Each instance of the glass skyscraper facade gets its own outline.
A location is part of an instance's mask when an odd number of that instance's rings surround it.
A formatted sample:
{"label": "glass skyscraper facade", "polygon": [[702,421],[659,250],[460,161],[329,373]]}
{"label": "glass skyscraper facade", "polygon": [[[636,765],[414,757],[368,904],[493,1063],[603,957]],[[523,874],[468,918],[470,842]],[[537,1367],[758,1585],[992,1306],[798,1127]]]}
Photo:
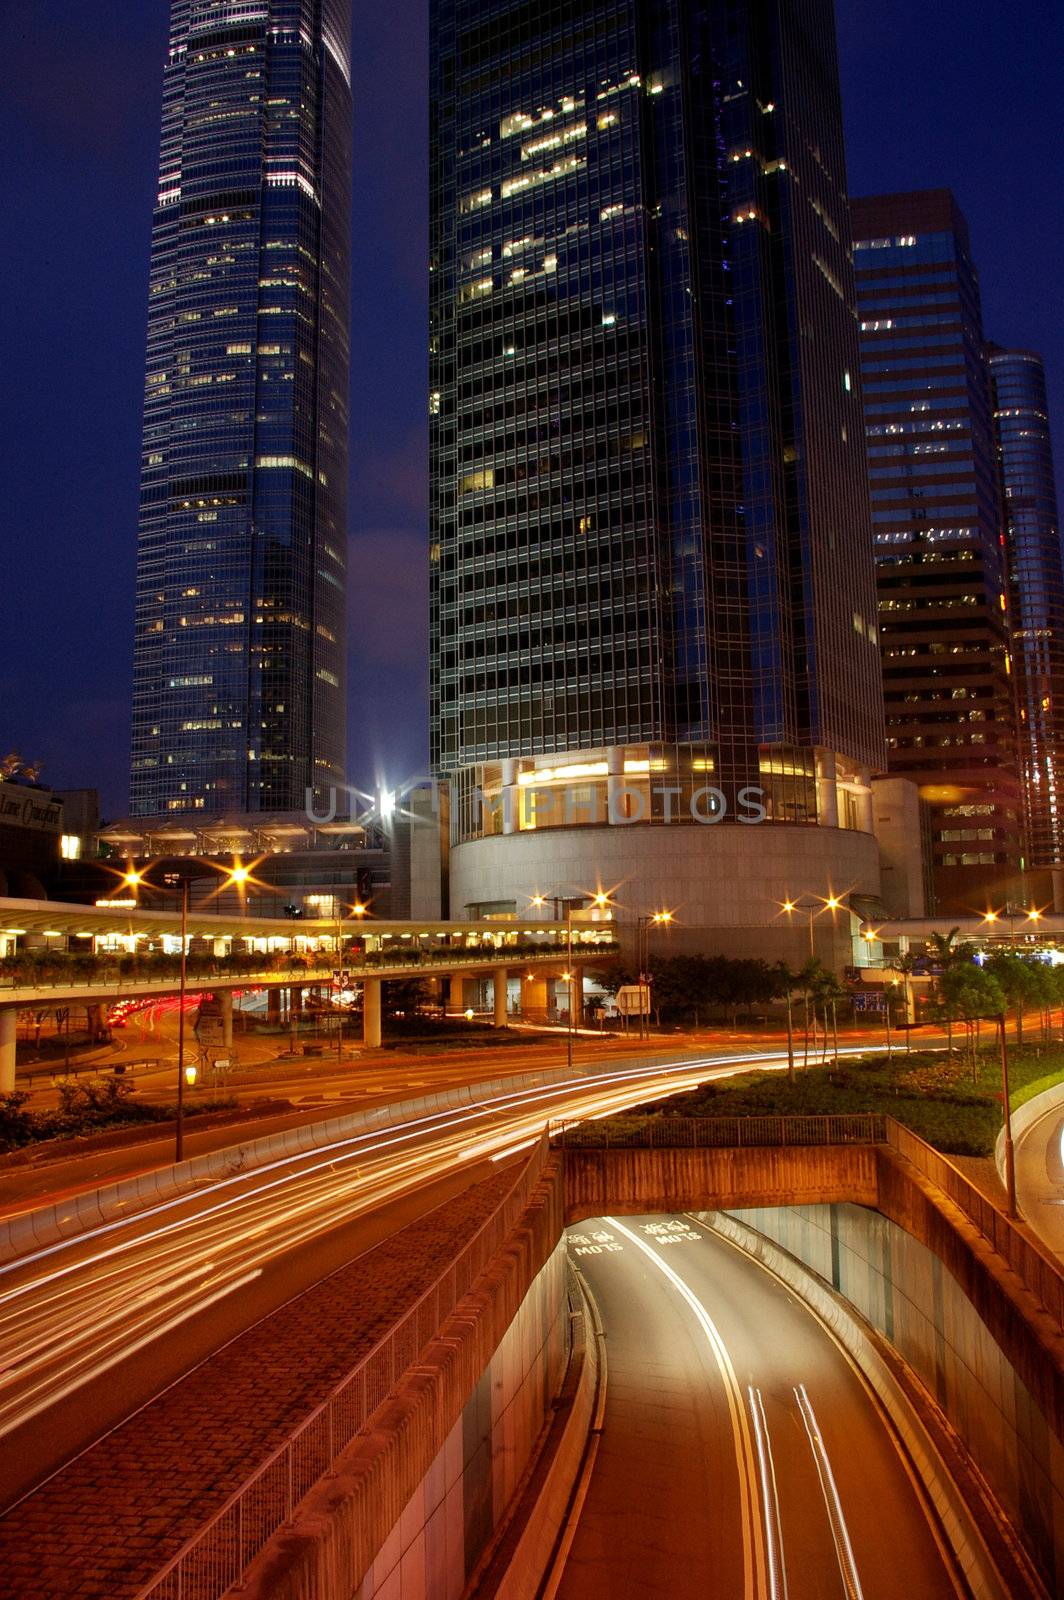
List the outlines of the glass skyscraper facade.
{"label": "glass skyscraper facade", "polygon": [[432,0],[431,190],[432,744],[435,769],[453,780],[452,840],[614,823],[613,801],[649,825],[674,820],[708,784],[721,815],[733,821],[750,789],[762,793],[768,822],[866,829],[869,771],[883,765],[882,701],[833,10],[829,0],[794,0],[770,8],[744,0]]}
{"label": "glass skyscraper facade", "polygon": [[1033,867],[1064,867],[1064,572],[1044,368],[1037,353],[990,346],[989,359],[1008,542],[1010,599],[1019,708],[1019,733],[1030,858]]}
{"label": "glass skyscraper facade", "polygon": [[306,794],[343,781],[345,756],[346,495],[348,407],[351,139],[350,0],[173,0],[164,87],[159,193],[153,221],[136,605],[131,802],[133,815],[302,810]]}
{"label": "glass skyscraper facade", "polygon": [[938,911],[976,910],[1015,890],[1023,860],[1023,816],[1016,741],[1015,678],[1009,632],[1006,543],[978,284],[964,218],[948,190],[859,198],[852,202],[870,485],[876,553],[890,771],[913,779],[930,810],[934,884]]}

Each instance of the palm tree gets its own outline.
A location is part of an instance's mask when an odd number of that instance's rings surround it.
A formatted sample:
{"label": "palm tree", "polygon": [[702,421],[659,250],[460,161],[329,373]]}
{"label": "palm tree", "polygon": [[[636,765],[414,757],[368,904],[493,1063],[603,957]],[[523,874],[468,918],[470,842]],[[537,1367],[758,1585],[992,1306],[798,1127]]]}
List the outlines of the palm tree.
{"label": "palm tree", "polygon": [[910,981],[917,964],[917,958],[907,949],[904,953],[898,955],[891,964],[891,970],[901,975],[902,979],[905,1008],[906,1032],[906,1053],[911,1053],[911,1027],[912,1015]]}
{"label": "palm tree", "polygon": [[780,961],[775,964],[770,972],[775,994],[784,997],[786,1002],[787,1030],[788,1080],[793,1083],[795,1073],[792,1006],[793,992],[800,987],[800,977],[789,968],[786,963]]}

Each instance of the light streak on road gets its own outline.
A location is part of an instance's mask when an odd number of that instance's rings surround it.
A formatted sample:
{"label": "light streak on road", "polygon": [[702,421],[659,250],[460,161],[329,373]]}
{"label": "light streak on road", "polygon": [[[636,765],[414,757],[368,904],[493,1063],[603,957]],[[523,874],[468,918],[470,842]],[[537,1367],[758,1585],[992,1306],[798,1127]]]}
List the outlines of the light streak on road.
{"label": "light streak on road", "polygon": [[669,1266],[646,1241],[612,1217],[606,1216],[607,1224],[637,1246],[686,1302],[705,1335],[723,1384],[731,1425],[740,1485],[740,1508],[745,1600],[766,1600],[770,1593],[775,1600],[776,1591],[769,1589],[765,1531],[759,1504],[757,1470],[750,1428],[739,1383],[727,1347],[706,1307],[681,1276]]}
{"label": "light streak on road", "polygon": [[747,1392],[756,1441],[768,1562],[768,1577],[771,1600],[789,1600],[778,1489],[770,1435],[761,1390],[748,1384]]}
{"label": "light streak on road", "polygon": [[504,1162],[531,1146],[551,1119],[606,1115],[750,1066],[783,1067],[783,1055],[746,1052],[617,1069],[489,1095],[466,1106],[418,1115],[390,1127],[345,1137],[310,1152],[284,1156],[35,1250],[0,1268],[0,1438],[174,1329],[174,1318],[187,1319],[249,1281],[269,1264],[384,1206],[454,1173],[457,1163]]}
{"label": "light streak on road", "polygon": [[794,1387],[794,1392],[813,1455],[834,1542],[845,1594],[848,1600],[864,1600],[849,1532],[843,1512],[835,1477],[818,1422],[804,1384]]}

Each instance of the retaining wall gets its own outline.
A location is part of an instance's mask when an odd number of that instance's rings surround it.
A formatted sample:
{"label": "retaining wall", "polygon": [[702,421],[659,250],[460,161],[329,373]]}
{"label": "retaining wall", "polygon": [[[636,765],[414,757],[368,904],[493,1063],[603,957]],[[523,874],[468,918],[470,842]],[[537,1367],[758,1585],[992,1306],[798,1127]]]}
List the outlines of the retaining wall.
{"label": "retaining wall", "polygon": [[389,1600],[411,1593],[457,1600],[525,1469],[563,1375],[569,1337],[564,1271],[561,1162],[555,1156],[510,1243],[446,1323],[363,1434],[338,1458],[333,1472],[303,1500],[289,1528],[276,1536],[247,1571],[241,1592],[252,1600]]}
{"label": "retaining wall", "polygon": [[1012,1522],[1051,1594],[1060,1594],[1064,1585],[1064,1448],[1037,1403],[946,1263],[929,1247],[886,1216],[853,1204],[737,1209],[737,1219],[776,1242],[847,1299],[913,1369],[947,1417]]}

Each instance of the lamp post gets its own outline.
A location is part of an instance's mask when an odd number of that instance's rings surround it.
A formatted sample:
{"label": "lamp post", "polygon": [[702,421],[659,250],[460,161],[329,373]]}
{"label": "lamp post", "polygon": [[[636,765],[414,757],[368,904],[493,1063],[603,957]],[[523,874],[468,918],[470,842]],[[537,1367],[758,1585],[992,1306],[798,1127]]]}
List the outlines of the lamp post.
{"label": "lamp post", "polygon": [[793,900],[789,899],[783,903],[782,910],[789,918],[796,912],[808,912],[808,926],[810,958],[816,960],[816,954],[814,928],[814,917],[824,910],[830,910],[833,915],[842,906],[842,901],[833,894],[826,897],[803,896]]}
{"label": "lamp post", "polygon": [[[573,1063],[573,1038],[576,985],[579,980],[573,964],[572,900],[556,891],[548,895],[538,892],[530,896],[530,904],[538,909],[544,907],[550,899],[553,905],[554,922],[561,921],[560,908],[564,902],[565,912],[567,967],[562,979],[568,984],[569,1001],[566,1034],[566,1048],[567,1068],[571,1071]],[[612,904],[608,893],[599,890],[591,897],[592,903],[600,909],[604,909]]]}
{"label": "lamp post", "polygon": [[[640,1038],[649,1038],[650,982],[650,928],[672,925],[674,914],[666,909],[651,913],[640,914],[637,919],[637,950],[638,980],[640,991]],[[644,991],[646,995],[646,1013],[642,1008]]]}
{"label": "lamp post", "polygon": [[[175,1162],[180,1163],[183,1159],[184,1135],[184,1107],[186,1082],[195,1080],[195,1067],[191,1068],[187,1077],[185,1062],[185,1013],[187,993],[187,964],[188,920],[191,881],[207,873],[195,870],[194,862],[188,862],[163,874],[167,887],[177,887],[180,918],[179,992],[176,1123],[175,1132]],[[224,887],[235,886],[242,890],[251,877],[251,869],[238,863],[227,872]],[[131,867],[124,875],[123,884],[135,891],[144,881],[144,874]]]}

